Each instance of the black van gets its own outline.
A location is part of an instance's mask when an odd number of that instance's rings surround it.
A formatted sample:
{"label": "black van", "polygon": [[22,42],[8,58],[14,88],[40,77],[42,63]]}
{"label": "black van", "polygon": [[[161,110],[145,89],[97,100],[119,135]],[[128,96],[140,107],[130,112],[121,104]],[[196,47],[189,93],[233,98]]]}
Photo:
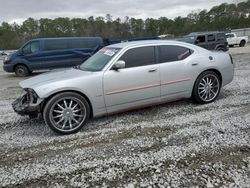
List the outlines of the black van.
{"label": "black van", "polygon": [[85,60],[104,46],[109,45],[109,41],[104,39],[100,37],[67,37],[65,38],[44,38],[31,40],[26,43],[16,52],[4,58],[4,63],[3,67],[6,72],[15,72],[17,76],[28,76],[33,70],[50,69],[65,67],[72,67],[81,64]]}

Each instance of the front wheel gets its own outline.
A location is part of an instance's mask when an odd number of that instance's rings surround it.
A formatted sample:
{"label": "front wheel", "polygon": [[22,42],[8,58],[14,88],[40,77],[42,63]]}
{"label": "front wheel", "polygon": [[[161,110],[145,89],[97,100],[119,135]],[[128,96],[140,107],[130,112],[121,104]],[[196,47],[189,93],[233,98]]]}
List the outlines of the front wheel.
{"label": "front wheel", "polygon": [[29,75],[29,69],[24,65],[17,65],[14,70],[16,75],[20,77],[24,77]]}
{"label": "front wheel", "polygon": [[43,117],[45,121],[46,124],[55,132],[61,134],[70,134],[78,132],[86,123],[88,120],[90,116],[90,108],[88,103],[84,97],[79,94],[71,92],[67,92],[63,93],[60,93],[51,98],[46,104],[43,111]]}
{"label": "front wheel", "polygon": [[208,71],[204,72],[200,75],[198,77],[195,83],[193,90],[193,97],[196,102],[203,104],[213,102],[218,96],[220,92],[221,85],[219,76],[214,72],[212,71]]}

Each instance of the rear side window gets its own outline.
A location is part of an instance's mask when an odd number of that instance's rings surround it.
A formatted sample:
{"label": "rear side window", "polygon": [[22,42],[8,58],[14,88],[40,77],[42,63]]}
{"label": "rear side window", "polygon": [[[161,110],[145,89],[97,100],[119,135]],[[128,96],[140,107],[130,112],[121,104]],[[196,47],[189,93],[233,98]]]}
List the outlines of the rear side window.
{"label": "rear side window", "polygon": [[54,39],[50,40],[46,40],[44,43],[44,49],[48,51],[53,50],[58,50],[67,49],[69,48],[69,44],[68,40],[63,39],[59,39],[53,40]]}
{"label": "rear side window", "polygon": [[99,40],[89,39],[72,39],[71,42],[72,48],[94,48],[101,45]]}
{"label": "rear side window", "polygon": [[163,63],[176,61],[180,61],[185,59],[190,56],[193,52],[191,49],[185,47],[172,45],[166,45],[162,46],[159,46],[159,63]]}
{"label": "rear side window", "polygon": [[209,36],[208,34],[208,42],[214,42],[215,40],[215,35],[214,34],[210,34]]}
{"label": "rear side window", "polygon": [[226,41],[226,37],[225,33],[218,33],[217,36],[217,41]]}
{"label": "rear side window", "polygon": [[123,54],[119,60],[121,60],[125,61],[126,65],[126,68],[128,68],[142,66],[150,65],[155,63],[154,47],[152,46],[148,46],[150,47],[142,47],[131,49],[127,51]]}

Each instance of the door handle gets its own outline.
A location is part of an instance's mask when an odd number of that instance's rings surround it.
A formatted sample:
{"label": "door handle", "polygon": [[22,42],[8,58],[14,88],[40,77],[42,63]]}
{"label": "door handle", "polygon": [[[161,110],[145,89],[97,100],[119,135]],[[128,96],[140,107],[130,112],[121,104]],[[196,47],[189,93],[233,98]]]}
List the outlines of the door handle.
{"label": "door handle", "polygon": [[156,72],[157,70],[157,68],[153,69],[151,69],[147,72]]}
{"label": "door handle", "polygon": [[192,66],[197,66],[199,64],[197,63],[192,63]]}

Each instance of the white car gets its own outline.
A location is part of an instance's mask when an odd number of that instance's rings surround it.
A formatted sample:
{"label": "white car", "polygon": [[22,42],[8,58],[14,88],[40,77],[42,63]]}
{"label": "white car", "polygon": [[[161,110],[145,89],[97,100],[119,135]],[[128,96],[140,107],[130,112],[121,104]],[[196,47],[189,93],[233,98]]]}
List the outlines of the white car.
{"label": "white car", "polygon": [[227,33],[226,36],[229,47],[233,47],[235,45],[239,45],[240,47],[244,47],[245,45],[248,41],[248,36],[239,37],[234,33]]}

